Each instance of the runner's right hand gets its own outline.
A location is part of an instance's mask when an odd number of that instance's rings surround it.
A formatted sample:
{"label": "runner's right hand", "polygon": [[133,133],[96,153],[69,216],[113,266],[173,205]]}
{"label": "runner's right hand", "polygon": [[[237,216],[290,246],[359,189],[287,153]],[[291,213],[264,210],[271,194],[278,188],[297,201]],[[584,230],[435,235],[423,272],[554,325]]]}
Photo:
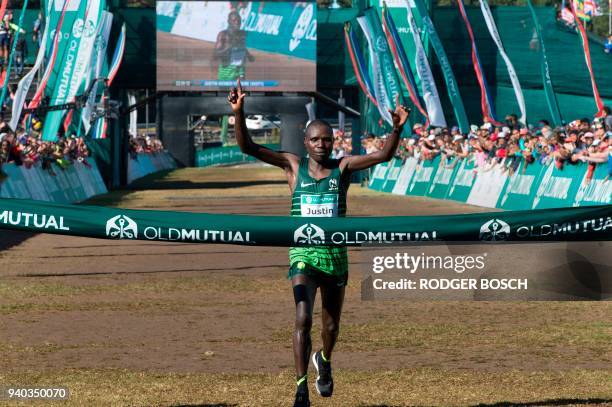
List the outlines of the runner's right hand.
{"label": "runner's right hand", "polygon": [[244,98],[246,95],[242,90],[240,79],[237,79],[237,87],[233,88],[230,92],[228,98],[228,102],[229,102],[233,112],[236,113],[242,112],[244,103]]}

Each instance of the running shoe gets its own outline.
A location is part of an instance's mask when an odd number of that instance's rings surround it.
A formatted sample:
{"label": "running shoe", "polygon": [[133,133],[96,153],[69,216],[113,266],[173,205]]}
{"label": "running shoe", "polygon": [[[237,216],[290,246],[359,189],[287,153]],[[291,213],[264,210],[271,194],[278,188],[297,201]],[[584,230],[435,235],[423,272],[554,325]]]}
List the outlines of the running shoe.
{"label": "running shoe", "polygon": [[315,383],[315,387],[318,393],[323,397],[331,397],[333,392],[333,382],[332,375],[331,362],[327,361],[324,361],[320,351],[313,354],[312,359],[314,365],[317,372],[317,377]]}

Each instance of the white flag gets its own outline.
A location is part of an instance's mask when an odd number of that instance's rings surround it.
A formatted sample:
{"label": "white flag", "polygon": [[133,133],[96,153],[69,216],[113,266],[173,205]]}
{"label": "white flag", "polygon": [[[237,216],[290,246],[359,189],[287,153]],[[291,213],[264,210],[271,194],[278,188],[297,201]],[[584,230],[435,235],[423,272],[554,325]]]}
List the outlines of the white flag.
{"label": "white flag", "polygon": [[431,125],[438,127],[446,127],[447,125],[444,116],[439,96],[427,56],[425,52],[411,8],[411,0],[406,0],[407,16],[408,22],[416,49],[415,62],[418,75],[421,81],[422,94]]}
{"label": "white flag", "polygon": [[511,62],[505,51],[489,6],[486,0],[480,0],[480,7],[488,29],[500,53],[506,64],[508,72],[515,94],[521,114],[521,116],[519,120],[521,124],[526,125],[526,111],[524,98],[518,78]]}
{"label": "white flag", "polygon": [[48,33],[50,8],[53,2],[48,2],[48,8],[45,19],[45,26],[40,46],[35,63],[31,70],[19,82],[13,101],[11,118],[9,125],[14,132],[18,125],[23,107],[30,87],[38,70],[43,62],[45,53]]}

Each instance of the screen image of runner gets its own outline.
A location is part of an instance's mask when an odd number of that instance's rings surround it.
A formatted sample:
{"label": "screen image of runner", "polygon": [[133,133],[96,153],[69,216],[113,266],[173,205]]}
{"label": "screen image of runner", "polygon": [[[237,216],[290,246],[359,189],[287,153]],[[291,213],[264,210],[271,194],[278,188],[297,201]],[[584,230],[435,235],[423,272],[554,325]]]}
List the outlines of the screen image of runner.
{"label": "screen image of runner", "polygon": [[184,1],[157,1],[156,5],[157,57],[157,89],[161,91],[224,91],[235,85],[236,79],[240,78],[244,87],[251,91],[314,91],[316,87],[316,2],[276,2]]}

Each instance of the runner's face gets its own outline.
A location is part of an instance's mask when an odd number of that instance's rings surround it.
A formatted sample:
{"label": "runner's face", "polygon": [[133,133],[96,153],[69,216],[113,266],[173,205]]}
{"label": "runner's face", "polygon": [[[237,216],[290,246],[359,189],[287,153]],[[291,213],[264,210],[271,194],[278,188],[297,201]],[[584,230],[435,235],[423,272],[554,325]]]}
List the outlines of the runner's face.
{"label": "runner's face", "polygon": [[324,126],[318,126],[311,129],[306,136],[304,142],[307,151],[310,157],[319,162],[328,158],[331,154],[333,147],[333,137],[330,129]]}
{"label": "runner's face", "polygon": [[241,20],[238,14],[233,13],[233,14],[230,15],[228,21],[230,28],[235,29],[239,29],[241,24]]}

